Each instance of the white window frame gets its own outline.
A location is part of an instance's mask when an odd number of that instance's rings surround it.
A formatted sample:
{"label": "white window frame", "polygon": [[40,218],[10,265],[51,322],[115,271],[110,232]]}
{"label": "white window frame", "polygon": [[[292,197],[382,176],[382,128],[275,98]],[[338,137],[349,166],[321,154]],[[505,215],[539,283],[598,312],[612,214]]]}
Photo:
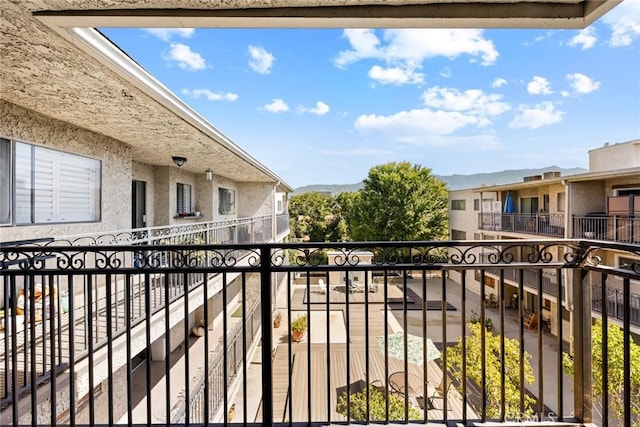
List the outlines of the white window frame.
{"label": "white window frame", "polygon": [[9,185],[9,195],[10,213],[8,219],[2,219],[2,225],[10,225],[25,226],[41,224],[95,222],[101,221],[102,165],[101,160],[20,141],[2,138],[4,145],[8,142],[10,160],[8,170],[2,169],[2,191],[6,192],[6,186]]}

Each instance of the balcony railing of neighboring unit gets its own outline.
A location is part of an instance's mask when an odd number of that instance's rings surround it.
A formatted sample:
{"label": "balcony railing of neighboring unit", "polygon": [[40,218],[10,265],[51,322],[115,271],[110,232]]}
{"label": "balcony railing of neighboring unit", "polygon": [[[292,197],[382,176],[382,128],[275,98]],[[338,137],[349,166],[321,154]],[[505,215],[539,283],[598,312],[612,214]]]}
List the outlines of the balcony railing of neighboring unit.
{"label": "balcony railing of neighboring unit", "polygon": [[584,238],[617,242],[633,243],[636,244],[640,243],[640,217],[609,216],[605,214],[597,214],[599,215],[573,216],[573,236],[576,238]]}
{"label": "balcony railing of neighboring unit", "polygon": [[[54,413],[58,424],[148,424],[245,422],[272,425],[388,421],[464,423],[479,421],[553,421],[621,425],[638,423],[637,385],[631,374],[632,356],[637,350],[631,336],[632,306],[631,286],[640,278],[640,266],[628,270],[598,264],[597,251],[610,250],[638,257],[639,245],[577,240],[501,240],[474,242],[381,242],[377,243],[220,245],[0,246],[1,284],[5,309],[1,316],[4,330],[0,338],[0,424],[50,424]],[[621,339],[602,340],[603,352],[615,351],[621,363],[614,366],[611,357],[595,358],[591,349],[593,282],[601,283],[605,313],[610,306],[609,279],[622,284],[622,328],[605,321],[593,331],[606,337],[619,330]],[[571,288],[571,321],[564,318],[568,310],[559,303],[549,311],[543,304],[541,280],[537,297],[525,299],[524,274],[528,269],[563,277],[562,271],[572,272],[570,281],[557,283],[562,296]],[[489,270],[498,271],[496,308],[484,308],[485,290],[471,279],[477,270],[482,281]],[[520,305],[507,311],[510,297],[501,271],[516,270]],[[273,307],[279,309],[283,325],[275,329]],[[529,253],[525,261],[514,261],[513,250]],[[55,285],[71,289],[65,299],[59,298]],[[331,251],[336,264],[327,265],[325,251]],[[181,281],[167,286],[169,274],[181,277]],[[606,384],[599,389],[592,378],[598,377]],[[564,253],[562,260],[554,260],[551,253]],[[558,357],[571,346],[571,357]],[[171,287],[182,288],[172,299]],[[460,282],[446,278],[456,272]]]}
{"label": "balcony railing of neighboring unit", "polygon": [[151,245],[226,244],[262,243],[270,241],[273,237],[271,216],[258,216],[220,221],[202,222],[191,224],[163,226],[90,233],[55,238],[55,242],[49,243],[56,246],[67,245],[79,246],[94,245],[130,245],[134,244]]}
{"label": "balcony railing of neighboring unit", "polygon": [[[624,320],[625,316],[626,308],[624,303],[625,299],[623,290],[606,288],[606,311],[610,317],[613,317],[619,320]],[[635,293],[631,293],[629,299],[629,311],[628,309],[630,323],[636,326],[640,326],[640,294]],[[592,285],[592,306],[593,310],[602,313],[603,311],[602,286],[598,285]]]}
{"label": "balcony railing of neighboring unit", "polygon": [[284,233],[289,231],[290,227],[289,222],[289,215],[290,214],[287,213],[283,214],[278,214],[276,218],[276,226],[277,234],[278,236]]}
{"label": "balcony railing of neighboring unit", "polygon": [[565,237],[564,221],[565,215],[562,213],[542,213],[532,214],[510,213],[479,213],[479,228],[484,230],[512,232],[559,237]]}

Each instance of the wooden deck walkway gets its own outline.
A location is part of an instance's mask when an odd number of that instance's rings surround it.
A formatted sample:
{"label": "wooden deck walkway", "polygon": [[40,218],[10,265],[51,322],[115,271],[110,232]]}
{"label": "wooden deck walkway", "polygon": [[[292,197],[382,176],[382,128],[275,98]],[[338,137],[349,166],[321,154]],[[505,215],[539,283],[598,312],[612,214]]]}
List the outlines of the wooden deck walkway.
{"label": "wooden deck walkway", "polygon": [[[349,296],[348,327],[349,342],[319,343],[318,336],[310,342],[292,343],[290,356],[288,343],[279,344],[273,362],[274,387],[273,391],[274,421],[317,422],[346,421],[346,417],[336,411],[339,395],[350,389],[352,394],[365,388],[367,382],[384,388],[391,373],[405,370],[404,361],[389,356],[386,367],[384,354],[376,338],[384,335],[385,327],[384,311],[386,306],[375,298],[369,298],[368,313],[365,317],[365,304],[352,302],[353,294]],[[408,363],[408,372],[426,380],[435,387],[441,386],[442,372],[435,362],[430,362],[424,367]],[[451,387],[448,396],[448,419],[461,419],[463,415],[462,399],[458,392]],[[306,289],[296,289],[293,293],[291,309],[295,311],[307,311]],[[347,319],[346,304],[338,302],[345,297],[331,291],[329,310],[343,310],[343,318]],[[434,409],[426,409],[426,420],[443,420],[442,399]],[[309,310],[327,310],[327,305],[314,301],[309,306]],[[396,292],[402,297],[399,287],[391,286],[388,296]],[[472,408],[467,406],[467,417],[472,418],[476,416]],[[289,382],[289,357],[292,361],[291,382]],[[410,399],[425,417],[424,409],[416,405],[417,401]],[[388,324],[387,333],[395,332]],[[326,301],[327,295],[320,295]],[[366,337],[368,327],[368,344]]]}

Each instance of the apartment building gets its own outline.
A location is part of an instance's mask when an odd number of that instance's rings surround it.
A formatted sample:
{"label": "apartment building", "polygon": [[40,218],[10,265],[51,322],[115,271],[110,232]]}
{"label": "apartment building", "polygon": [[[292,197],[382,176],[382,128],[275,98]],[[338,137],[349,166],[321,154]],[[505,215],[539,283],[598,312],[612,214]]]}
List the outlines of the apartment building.
{"label": "apartment building", "polygon": [[[589,173],[561,177],[560,172],[550,172],[535,176],[525,177],[522,182],[449,192],[451,238],[474,240],[512,239],[549,239],[549,245],[543,249],[552,255],[554,260],[564,260],[564,250],[552,244],[553,239],[594,239],[599,241],[636,244],[640,243],[640,139],[616,144],[607,144],[589,151]],[[557,334],[557,325],[563,324],[563,336],[568,337],[571,329],[571,308],[574,303],[569,286],[560,286],[571,282],[570,271],[559,276],[549,270],[540,277],[535,270],[524,271],[524,301],[519,301],[517,278],[514,273],[505,272],[505,299],[507,307],[515,307],[522,303],[526,311],[536,313],[550,333]],[[619,323],[624,309],[622,294],[622,281],[609,281],[606,285],[606,302],[602,297],[602,277],[591,276],[591,294],[595,318],[599,316],[605,303],[610,319]],[[624,268],[640,260],[615,250],[602,249],[593,254],[602,265]],[[636,334],[640,333],[640,284],[631,281],[631,330]],[[498,298],[498,277],[488,270],[485,280],[485,293],[490,298]],[[523,248],[506,249],[516,262],[539,254],[523,252]],[[541,288],[543,293],[542,307],[538,307],[538,293]],[[557,304],[561,304],[562,322],[558,322],[558,309]]]}
{"label": "apartment building", "polygon": [[[217,129],[94,29],[77,29],[73,36],[54,32],[17,3],[3,4],[3,23],[20,29],[21,43],[2,43],[2,57],[12,66],[1,69],[0,131],[0,246],[67,244],[82,247],[100,245],[183,245],[282,242],[289,232],[287,200],[292,187]],[[74,410],[79,421],[82,403],[72,409],[74,402],[87,402],[87,396],[97,394],[107,374],[106,365],[111,363],[116,383],[126,382],[126,375],[144,360],[163,360],[185,343],[181,332],[202,325],[211,330],[244,298],[254,298],[251,306],[259,306],[260,300],[244,293],[254,279],[235,276],[212,275],[189,284],[191,292],[162,294],[164,288],[176,289],[185,280],[177,274],[136,275],[111,282],[96,273],[90,282],[35,274],[13,283],[3,279],[0,285],[0,423],[9,422],[14,397],[38,392],[38,423],[50,423],[53,417],[63,421]],[[188,259],[206,263],[210,255],[158,252],[139,252],[116,260],[125,268],[143,268],[147,265],[174,267]],[[76,354],[71,354],[68,342],[58,343],[47,339],[45,332],[50,315],[60,316],[59,327],[66,328],[74,317],[78,335],[83,335],[82,343],[74,343]],[[31,387],[74,364],[76,383],[60,382],[56,396],[41,396],[45,391]],[[116,313],[138,303],[137,326],[122,323]],[[107,338],[111,349],[88,364],[84,355]],[[29,399],[20,399],[20,422],[29,422]],[[100,267],[99,254],[84,254],[87,269]],[[16,368],[20,389],[17,394],[7,386]],[[97,312],[110,305],[115,309],[113,319]],[[1,268],[19,268],[16,262],[3,262]],[[32,318],[41,319],[29,332],[30,310]],[[43,291],[57,297],[39,299]],[[52,301],[55,307],[51,313],[45,302]],[[47,354],[57,353],[56,359],[49,362]],[[60,260],[42,259],[51,266]],[[258,334],[259,325],[250,327],[253,334]],[[126,346],[123,332],[131,333]],[[50,402],[58,402],[54,415]],[[28,380],[35,366],[36,378]]]}

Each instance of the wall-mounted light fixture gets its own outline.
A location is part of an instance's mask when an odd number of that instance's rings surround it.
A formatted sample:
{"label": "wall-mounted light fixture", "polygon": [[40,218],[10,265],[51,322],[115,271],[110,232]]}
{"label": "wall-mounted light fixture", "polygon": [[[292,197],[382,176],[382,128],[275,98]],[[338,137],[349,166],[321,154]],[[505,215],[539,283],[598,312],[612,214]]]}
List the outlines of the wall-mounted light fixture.
{"label": "wall-mounted light fixture", "polygon": [[188,160],[184,157],[176,156],[172,156],[172,159],[175,164],[179,167],[183,166],[186,162]]}
{"label": "wall-mounted light fixture", "polygon": [[206,175],[206,180],[208,181],[212,181],[213,179],[213,171],[209,168],[208,167],[205,171]]}

